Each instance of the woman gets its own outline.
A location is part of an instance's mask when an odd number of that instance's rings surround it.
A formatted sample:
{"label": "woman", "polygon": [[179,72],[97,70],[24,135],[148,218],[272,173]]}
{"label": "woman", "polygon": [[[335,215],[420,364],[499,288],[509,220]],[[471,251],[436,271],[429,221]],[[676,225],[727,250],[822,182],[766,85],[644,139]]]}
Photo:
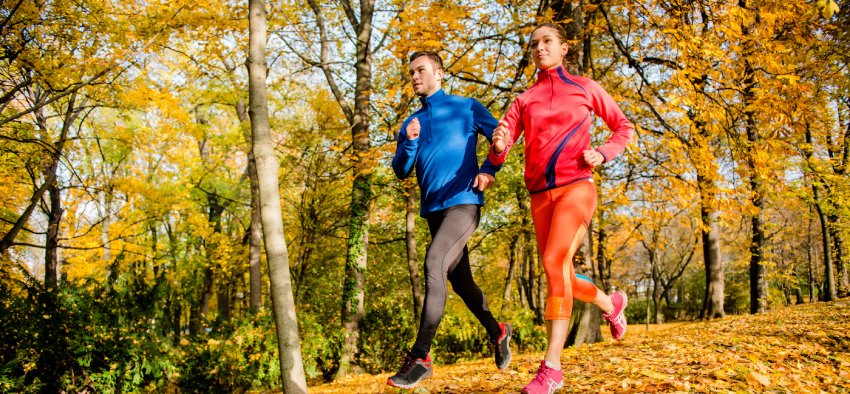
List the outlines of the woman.
{"label": "woman", "polygon": [[[619,291],[608,296],[586,277],[575,274],[572,259],[586,232],[596,206],[596,191],[591,171],[593,167],[609,161],[622,151],[631,139],[633,127],[611,96],[594,81],[584,77],[569,75],[561,64],[568,48],[563,30],[555,24],[542,24],[533,31],[530,42],[532,58],[538,70],[537,81],[531,88],[517,97],[495,131],[488,159],[494,165],[503,164],[509,149],[525,131],[525,182],[530,193],[533,222],[548,282],[545,316],[548,336],[548,349],[533,381],[523,388],[522,393],[551,393],[563,386],[560,357],[566,338],[574,298],[597,305],[610,325],[612,337],[619,340],[625,332],[626,322],[623,312],[627,304],[626,294]],[[595,150],[590,149],[590,132],[594,114],[602,118],[613,133],[607,142]]]}

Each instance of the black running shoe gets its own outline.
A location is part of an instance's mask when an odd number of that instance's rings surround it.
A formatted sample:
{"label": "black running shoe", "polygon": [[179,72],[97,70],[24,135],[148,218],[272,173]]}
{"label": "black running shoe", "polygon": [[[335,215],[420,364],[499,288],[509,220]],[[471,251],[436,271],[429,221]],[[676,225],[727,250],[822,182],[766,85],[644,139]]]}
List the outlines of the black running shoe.
{"label": "black running shoe", "polygon": [[387,384],[391,386],[407,389],[413,388],[423,380],[431,376],[433,371],[430,355],[427,355],[425,359],[417,358],[408,352],[403,361],[400,370],[394,375],[387,380]]}
{"label": "black running shoe", "polygon": [[491,342],[491,345],[494,349],[494,357],[496,365],[500,370],[507,368],[511,360],[510,340],[512,332],[511,325],[508,323],[498,323],[501,330],[501,334],[499,338],[496,342]]}

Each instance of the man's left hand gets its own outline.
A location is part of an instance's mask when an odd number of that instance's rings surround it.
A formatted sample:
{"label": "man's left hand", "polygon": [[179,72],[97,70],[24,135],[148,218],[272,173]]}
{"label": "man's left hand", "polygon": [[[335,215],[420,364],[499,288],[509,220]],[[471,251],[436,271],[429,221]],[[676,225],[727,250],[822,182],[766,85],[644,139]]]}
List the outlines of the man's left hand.
{"label": "man's left hand", "polygon": [[492,175],[485,173],[478,173],[474,181],[473,186],[482,192],[491,186],[495,183],[495,179]]}

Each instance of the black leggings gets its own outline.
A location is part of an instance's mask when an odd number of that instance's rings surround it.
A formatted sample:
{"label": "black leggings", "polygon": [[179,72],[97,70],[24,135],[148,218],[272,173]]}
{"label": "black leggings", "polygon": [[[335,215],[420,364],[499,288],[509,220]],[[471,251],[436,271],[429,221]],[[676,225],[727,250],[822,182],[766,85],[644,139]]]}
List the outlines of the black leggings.
{"label": "black leggings", "polygon": [[459,295],[466,305],[486,329],[491,341],[496,341],[501,334],[501,329],[489,309],[484,294],[474,281],[469,262],[468,250],[466,244],[480,222],[480,207],[476,205],[457,205],[443,210],[431,213],[426,217],[432,239],[426,254],[424,269],[426,284],[424,303],[417,337],[410,353],[421,359],[428,354],[445,307],[447,296],[447,279],[452,285],[452,289]]}

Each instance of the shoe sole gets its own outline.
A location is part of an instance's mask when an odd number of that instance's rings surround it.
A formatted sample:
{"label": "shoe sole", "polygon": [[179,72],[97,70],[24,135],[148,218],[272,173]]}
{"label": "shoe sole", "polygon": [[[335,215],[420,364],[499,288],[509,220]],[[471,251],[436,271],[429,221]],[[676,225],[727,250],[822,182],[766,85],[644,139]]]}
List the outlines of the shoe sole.
{"label": "shoe sole", "polygon": [[622,318],[625,323],[625,326],[622,333],[618,338],[613,338],[616,340],[620,340],[625,335],[627,328],[628,323],[625,317],[624,311],[626,308],[628,304],[628,297],[626,293],[621,291],[620,292],[622,295],[623,299],[623,303],[622,308],[620,312],[623,315]]}
{"label": "shoe sole", "polygon": [[497,368],[500,370],[505,370],[509,365],[512,359],[512,353],[510,350],[510,343],[512,336],[512,327],[509,325],[507,325],[508,329],[507,339],[508,355],[506,361],[505,361],[503,366],[499,366],[497,363]]}
{"label": "shoe sole", "polygon": [[390,379],[387,380],[387,384],[394,387],[406,389],[410,389],[415,387],[416,386],[424,380],[432,376],[433,372],[434,371],[430,370],[427,372],[421,377],[416,381],[406,385],[398,384],[397,384]]}
{"label": "shoe sole", "polygon": [[[564,387],[564,382],[562,381],[561,383],[553,387],[553,390],[549,393],[553,393],[559,390]],[[529,394],[529,393],[524,387],[521,391],[522,394]]]}

